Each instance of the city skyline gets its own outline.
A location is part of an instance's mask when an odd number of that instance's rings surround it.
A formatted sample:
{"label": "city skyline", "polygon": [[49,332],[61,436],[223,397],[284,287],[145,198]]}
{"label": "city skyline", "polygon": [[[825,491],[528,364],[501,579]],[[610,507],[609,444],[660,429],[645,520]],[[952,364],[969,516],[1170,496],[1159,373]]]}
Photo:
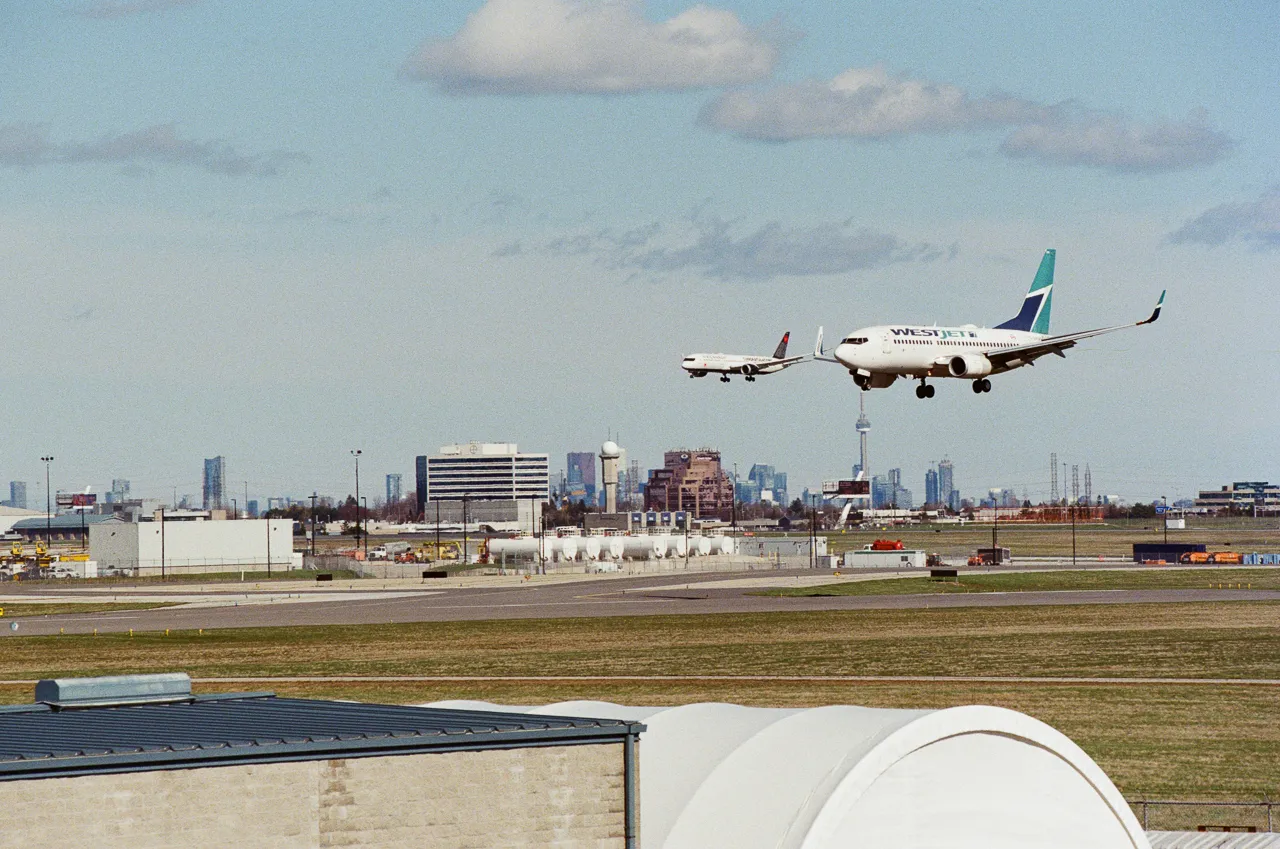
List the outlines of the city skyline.
{"label": "city skyline", "polygon": [[[1280,277],[1280,119],[1275,4],[1163,2],[1141,9],[1105,4],[927,2],[911,11],[784,0],[581,2],[577,0],[371,0],[367,3],[70,0],[59,4],[8,4],[0,14],[0,69],[7,83],[0,119],[0,249],[6,257],[6,305],[29,333],[4,366],[7,385],[38,389],[39,403],[7,406],[0,469],[7,478],[43,483],[45,454],[64,490],[125,476],[146,497],[201,494],[197,459],[219,452],[234,459],[227,495],[346,491],[348,448],[361,445],[371,475],[408,474],[421,445],[498,435],[555,455],[596,446],[609,433],[651,469],[669,445],[714,443],[726,458],[769,458],[799,492],[856,463],[859,394],[840,367],[807,363],[750,384],[686,379],[679,358],[690,351],[769,352],[783,330],[807,347],[820,324],[830,339],[875,322],[997,323],[1016,311],[1045,248],[1057,249],[1054,329],[1091,328],[1145,317],[1160,290],[1170,290],[1162,319],[1145,332],[1108,337],[996,380],[987,396],[946,384],[925,409],[905,384],[866,397],[872,473],[900,466],[911,482],[945,449],[977,493],[999,485],[1043,491],[1047,453],[1091,461],[1099,490],[1134,498],[1184,497],[1216,481],[1280,478],[1272,448],[1280,439],[1280,396],[1266,391],[1278,352],[1264,343],[1244,359],[1204,336],[1248,337],[1280,322],[1270,282]],[[516,37],[540,19],[541,38]]]}

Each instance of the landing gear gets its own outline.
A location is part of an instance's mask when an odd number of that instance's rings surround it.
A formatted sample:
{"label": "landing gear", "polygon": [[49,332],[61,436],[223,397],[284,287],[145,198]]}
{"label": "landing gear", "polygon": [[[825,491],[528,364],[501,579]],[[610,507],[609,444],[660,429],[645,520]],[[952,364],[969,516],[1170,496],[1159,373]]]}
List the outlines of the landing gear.
{"label": "landing gear", "polygon": [[975,394],[990,392],[991,388],[991,383],[987,378],[984,378],[973,381],[972,387]]}
{"label": "landing gear", "polygon": [[862,375],[855,370],[850,369],[850,374],[853,380],[858,387],[864,391],[870,390],[870,377]]}
{"label": "landing gear", "polygon": [[916,397],[922,399],[935,397],[935,387],[926,383],[922,377],[921,382],[919,386],[916,387]]}
{"label": "landing gear", "polygon": [[749,382],[753,382],[757,379],[754,376],[748,375],[744,379]]}
{"label": "landing gear", "polygon": [[721,382],[729,383],[730,379],[728,375],[723,375],[720,379]]}

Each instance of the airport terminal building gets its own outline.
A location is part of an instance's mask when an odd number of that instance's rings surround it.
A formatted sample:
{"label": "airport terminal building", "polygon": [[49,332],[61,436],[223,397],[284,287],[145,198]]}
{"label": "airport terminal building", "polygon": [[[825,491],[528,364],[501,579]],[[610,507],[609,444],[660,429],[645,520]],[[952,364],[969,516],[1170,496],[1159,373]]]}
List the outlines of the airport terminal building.
{"label": "airport terminal building", "polygon": [[517,443],[469,443],[443,446],[437,455],[416,457],[418,508],[424,522],[434,522],[438,513],[441,522],[462,522],[465,507],[467,522],[515,522],[532,530],[539,503],[547,501],[549,490],[549,454],[520,453]]}

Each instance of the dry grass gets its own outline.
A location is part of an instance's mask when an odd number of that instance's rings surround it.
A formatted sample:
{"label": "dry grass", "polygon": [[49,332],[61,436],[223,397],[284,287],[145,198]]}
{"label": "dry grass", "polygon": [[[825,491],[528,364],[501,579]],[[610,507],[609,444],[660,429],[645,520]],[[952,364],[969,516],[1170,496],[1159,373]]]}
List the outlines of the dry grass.
{"label": "dry grass", "polygon": [[1148,567],[1140,570],[1102,570],[1017,573],[963,573],[956,579],[937,580],[926,577],[890,578],[879,580],[844,582],[808,587],[761,591],[759,595],[790,597],[817,596],[927,594],[951,594],[956,593],[1097,590],[1197,589],[1220,588],[1280,589],[1280,569],[1273,567],[1251,568],[1168,569]]}
{"label": "dry grass", "polygon": [[[271,690],[283,694],[414,704],[443,698],[473,698],[517,705],[584,698],[639,704],[674,704],[710,700],[785,707],[840,703],[901,707],[935,707],[984,702],[1024,711],[1064,731],[1095,758],[1128,796],[1248,799],[1280,793],[1280,687],[1261,685],[1076,684],[1024,683],[675,680],[573,681],[553,676],[660,675],[907,675],[1207,677],[1280,679],[1280,605],[1259,603],[895,611],[410,624],[362,627],[280,628],[135,636],[5,638],[0,655],[0,677],[11,679],[183,669],[198,677],[317,675],[541,675],[548,680],[510,681],[205,684],[200,690]],[[30,686],[0,687],[0,701],[29,701]]]}
{"label": "dry grass", "polygon": [[132,610],[142,610],[175,606],[178,602],[106,602],[100,603],[50,602],[48,603],[9,603],[0,605],[0,619],[7,619],[68,614],[110,612]]}

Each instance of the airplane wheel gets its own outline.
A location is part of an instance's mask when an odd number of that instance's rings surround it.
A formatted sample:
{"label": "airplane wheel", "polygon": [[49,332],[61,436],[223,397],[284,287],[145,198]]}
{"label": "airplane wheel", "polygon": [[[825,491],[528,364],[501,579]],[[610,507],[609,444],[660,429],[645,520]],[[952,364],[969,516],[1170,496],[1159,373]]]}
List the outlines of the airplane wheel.
{"label": "airplane wheel", "polygon": [[982,380],[975,380],[972,385],[972,389],[975,394],[980,394],[984,391],[982,386],[983,382]]}
{"label": "airplane wheel", "polygon": [[915,392],[917,398],[922,399],[926,397],[926,388],[923,384],[916,387]]}
{"label": "airplane wheel", "polygon": [[931,385],[927,385],[925,388],[925,397],[930,398],[934,397],[936,392],[935,387]]}
{"label": "airplane wheel", "polygon": [[981,380],[982,392],[986,393],[991,391],[992,386],[990,380],[985,378]]}
{"label": "airplane wheel", "polygon": [[721,382],[729,383],[731,379],[727,376],[723,376],[720,378]]}

